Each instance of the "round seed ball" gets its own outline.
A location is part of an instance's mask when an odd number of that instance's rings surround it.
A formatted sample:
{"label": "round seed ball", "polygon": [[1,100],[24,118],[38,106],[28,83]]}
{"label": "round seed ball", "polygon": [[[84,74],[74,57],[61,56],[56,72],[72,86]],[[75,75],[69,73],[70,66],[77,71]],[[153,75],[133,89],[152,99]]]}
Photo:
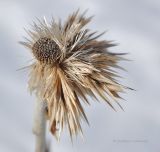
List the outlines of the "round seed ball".
{"label": "round seed ball", "polygon": [[39,59],[39,61],[44,63],[51,64],[55,62],[57,55],[58,57],[59,47],[54,40],[51,39],[46,37],[42,37],[44,38],[41,38],[35,42],[32,48],[34,56],[35,56],[38,61]]}

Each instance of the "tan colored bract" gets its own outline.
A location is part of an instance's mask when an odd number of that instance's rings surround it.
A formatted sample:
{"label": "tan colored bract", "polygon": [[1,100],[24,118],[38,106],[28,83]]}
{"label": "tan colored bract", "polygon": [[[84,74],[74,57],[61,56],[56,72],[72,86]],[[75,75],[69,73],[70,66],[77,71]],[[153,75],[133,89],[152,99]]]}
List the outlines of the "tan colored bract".
{"label": "tan colored bract", "polygon": [[55,22],[53,18],[50,24],[45,19],[33,24],[33,29],[26,32],[30,35],[30,40],[26,39],[26,41],[21,43],[32,51],[33,55],[35,58],[34,62],[31,66],[31,71],[29,77],[29,87],[31,92],[35,91],[36,94],[39,99],[47,103],[47,114],[50,126],[50,131],[55,135],[59,136],[65,125],[67,124],[71,137],[79,132],[82,132],[81,123],[81,119],[84,119],[88,124],[88,121],[81,103],[83,101],[89,105],[89,96],[93,97],[97,100],[104,100],[114,109],[112,105],[113,101],[116,101],[120,107],[120,105],[116,99],[121,97],[117,94],[128,88],[116,82],[116,78],[118,75],[114,72],[113,68],[120,68],[117,64],[119,60],[122,60],[121,54],[112,53],[108,51],[108,47],[115,46],[111,42],[104,40],[103,41],[98,39],[102,34],[96,35],[96,33],[84,28],[86,24],[90,22],[91,17],[87,18],[84,13],[80,15],[78,11],[68,17],[67,21],[63,25],[59,22]]}

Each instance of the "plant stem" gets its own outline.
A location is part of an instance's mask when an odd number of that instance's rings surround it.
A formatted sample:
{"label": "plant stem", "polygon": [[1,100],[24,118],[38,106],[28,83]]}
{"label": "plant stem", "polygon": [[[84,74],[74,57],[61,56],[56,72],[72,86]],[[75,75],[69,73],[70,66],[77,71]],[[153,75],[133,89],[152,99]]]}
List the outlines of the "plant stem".
{"label": "plant stem", "polygon": [[46,110],[45,112],[46,107],[46,103],[42,101],[38,100],[37,100],[35,104],[34,118],[33,127],[33,132],[35,136],[35,152],[45,152],[46,148],[46,134],[45,136],[46,132],[46,118],[45,114]]}

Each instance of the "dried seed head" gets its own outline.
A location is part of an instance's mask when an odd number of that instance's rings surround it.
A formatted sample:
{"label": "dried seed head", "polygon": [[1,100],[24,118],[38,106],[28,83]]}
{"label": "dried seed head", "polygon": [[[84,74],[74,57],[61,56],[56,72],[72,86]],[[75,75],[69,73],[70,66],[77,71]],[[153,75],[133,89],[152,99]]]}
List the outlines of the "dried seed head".
{"label": "dried seed head", "polygon": [[59,52],[59,48],[57,44],[51,39],[46,37],[43,37],[41,38],[34,43],[32,48],[34,56],[41,62],[48,64],[52,64],[55,63],[55,59],[57,59],[57,57],[55,56],[57,56]]}
{"label": "dried seed head", "polygon": [[115,71],[116,67],[122,69],[118,64],[119,61],[124,59],[122,56],[123,54],[109,52],[108,48],[114,46],[110,41],[102,40],[97,39],[103,34],[95,35],[96,32],[92,32],[88,29],[84,29],[85,25],[91,20],[92,17],[86,18],[84,12],[81,16],[78,11],[68,17],[67,21],[62,25],[59,21],[58,23],[53,20],[49,24],[45,20],[34,23],[33,30],[28,32],[32,39],[25,42],[20,42],[31,50],[36,59],[34,63],[31,66],[31,70],[29,84],[30,92],[35,91],[37,97],[47,103],[47,113],[51,132],[59,137],[62,130],[67,125],[71,136],[76,135],[80,132],[82,132],[81,123],[81,119],[84,119],[88,124],[88,121],[81,103],[82,101],[88,104],[90,100],[87,96],[91,96],[97,100],[102,100],[108,103],[109,106],[114,109],[113,102],[117,103],[121,107],[116,98],[120,98],[119,92],[123,92],[124,89],[128,88],[118,83],[116,79],[119,75]]}

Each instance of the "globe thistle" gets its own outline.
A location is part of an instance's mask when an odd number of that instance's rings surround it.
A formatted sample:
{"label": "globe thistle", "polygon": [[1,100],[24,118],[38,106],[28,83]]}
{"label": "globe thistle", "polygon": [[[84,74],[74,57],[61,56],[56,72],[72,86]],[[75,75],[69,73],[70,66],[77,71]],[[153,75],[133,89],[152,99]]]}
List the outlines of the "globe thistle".
{"label": "globe thistle", "polygon": [[20,42],[25,46],[31,50],[35,61],[30,65],[29,86],[30,91],[35,93],[38,99],[46,103],[47,106],[46,111],[47,118],[49,121],[49,127],[52,134],[59,136],[64,127],[68,126],[71,137],[82,131],[81,124],[81,120],[84,119],[88,123],[86,115],[82,106],[82,102],[89,104],[90,101],[88,97],[92,97],[96,100],[103,100],[108,103],[109,106],[114,109],[113,102],[115,102],[122,108],[120,104],[117,102],[117,98],[120,98],[118,92],[123,92],[126,87],[118,83],[115,78],[118,76],[114,69],[121,68],[118,64],[119,60],[123,60],[122,54],[109,52],[108,48],[115,45],[111,41],[99,40],[99,37],[103,34],[97,34],[91,31],[87,28],[84,27],[91,21],[92,17],[85,17],[85,13],[81,14],[77,11],[70,15],[64,24],[56,22],[53,18],[49,24],[45,18],[34,23],[31,30],[26,30],[30,37],[30,39],[25,38],[25,42]]}

